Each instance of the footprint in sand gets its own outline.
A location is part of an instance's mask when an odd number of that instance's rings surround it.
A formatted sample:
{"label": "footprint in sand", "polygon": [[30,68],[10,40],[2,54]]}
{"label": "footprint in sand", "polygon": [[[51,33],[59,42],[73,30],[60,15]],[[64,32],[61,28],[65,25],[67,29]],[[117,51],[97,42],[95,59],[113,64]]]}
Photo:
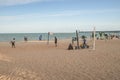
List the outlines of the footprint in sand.
{"label": "footprint in sand", "polygon": [[7,56],[2,54],[1,52],[0,55],[0,61],[4,61],[11,62],[11,58],[7,57]]}
{"label": "footprint in sand", "polygon": [[42,80],[38,75],[37,73],[31,71],[26,69],[17,68],[15,69],[8,75],[1,75],[0,73],[0,80]]}

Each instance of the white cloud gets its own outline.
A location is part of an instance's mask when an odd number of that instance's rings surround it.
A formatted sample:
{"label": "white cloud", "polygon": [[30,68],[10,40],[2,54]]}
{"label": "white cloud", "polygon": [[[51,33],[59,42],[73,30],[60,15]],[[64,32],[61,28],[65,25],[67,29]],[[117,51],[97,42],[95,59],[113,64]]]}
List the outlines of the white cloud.
{"label": "white cloud", "polygon": [[14,5],[27,4],[35,2],[41,2],[50,1],[54,1],[52,0],[0,0],[0,6],[9,6]]}

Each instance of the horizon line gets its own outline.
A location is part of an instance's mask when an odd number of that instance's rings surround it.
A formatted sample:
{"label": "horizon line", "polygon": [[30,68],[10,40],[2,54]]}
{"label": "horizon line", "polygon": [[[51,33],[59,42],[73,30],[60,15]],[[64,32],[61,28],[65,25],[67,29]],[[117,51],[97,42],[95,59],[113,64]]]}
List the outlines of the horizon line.
{"label": "horizon line", "polygon": [[[1,34],[24,34],[29,33],[27,34],[34,33],[49,33],[47,32],[7,32],[3,33],[4,32],[0,33]],[[96,30],[96,32],[120,32],[120,30]],[[73,31],[75,32],[72,31],[70,32],[51,32],[54,33],[75,33],[76,31]],[[94,30],[88,30],[90,31],[86,30],[88,31],[84,31],[76,30],[80,32],[92,32]],[[50,32],[50,31],[49,30],[49,32]]]}

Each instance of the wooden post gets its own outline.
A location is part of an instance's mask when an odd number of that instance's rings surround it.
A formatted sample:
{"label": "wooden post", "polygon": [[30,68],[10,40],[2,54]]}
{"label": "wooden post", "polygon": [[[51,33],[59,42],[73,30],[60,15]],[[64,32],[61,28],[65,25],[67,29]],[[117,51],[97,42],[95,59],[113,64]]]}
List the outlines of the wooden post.
{"label": "wooden post", "polygon": [[96,30],[94,26],[94,34],[93,45],[93,50],[95,50],[95,44],[96,36],[95,38]]}
{"label": "wooden post", "polygon": [[47,44],[49,44],[49,40],[50,32],[48,32],[48,39]]}
{"label": "wooden post", "polygon": [[76,33],[77,45],[77,49],[79,49],[79,40],[78,31],[76,29]]}

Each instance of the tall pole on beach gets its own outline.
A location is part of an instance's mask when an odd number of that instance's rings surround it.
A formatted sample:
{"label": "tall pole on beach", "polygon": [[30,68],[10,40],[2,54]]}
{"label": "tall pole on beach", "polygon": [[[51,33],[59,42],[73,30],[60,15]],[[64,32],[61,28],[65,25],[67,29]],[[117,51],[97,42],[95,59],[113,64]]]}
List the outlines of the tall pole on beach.
{"label": "tall pole on beach", "polygon": [[48,32],[48,39],[47,44],[49,44],[49,38],[50,32]]}
{"label": "tall pole on beach", "polygon": [[77,45],[77,49],[79,49],[79,40],[78,31],[76,29],[76,33]]}
{"label": "tall pole on beach", "polygon": [[95,39],[96,30],[94,26],[94,33],[93,37],[94,35],[93,44],[93,50],[95,50],[95,43],[96,37]]}

